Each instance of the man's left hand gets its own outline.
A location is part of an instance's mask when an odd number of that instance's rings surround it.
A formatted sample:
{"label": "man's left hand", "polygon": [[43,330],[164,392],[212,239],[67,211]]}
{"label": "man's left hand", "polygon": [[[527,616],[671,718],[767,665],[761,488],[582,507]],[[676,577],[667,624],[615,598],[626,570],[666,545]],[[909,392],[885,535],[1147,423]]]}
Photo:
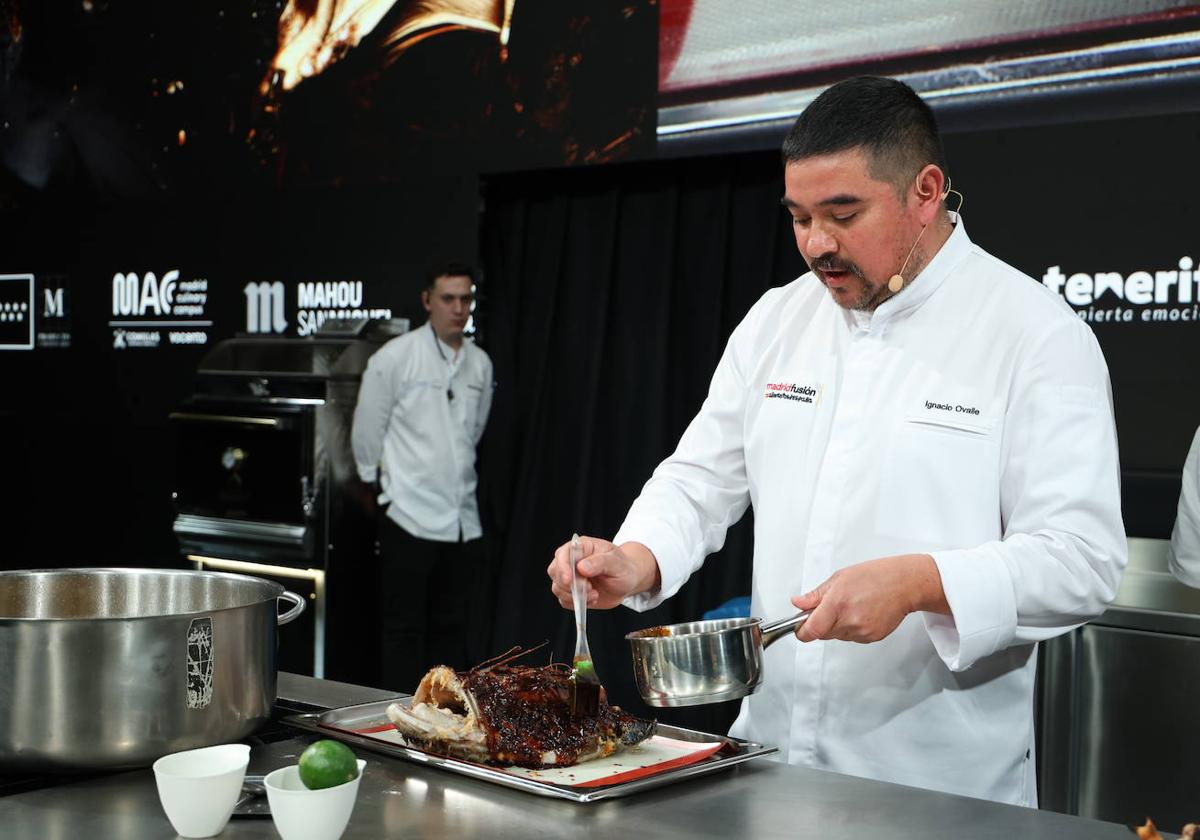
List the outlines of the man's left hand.
{"label": "man's left hand", "polygon": [[863,643],[879,641],[892,633],[907,614],[923,610],[950,615],[937,566],[929,554],[909,554],[874,559],[839,570],[814,590],[791,600],[800,610],[812,610],[812,614],[797,631],[797,638],[802,642],[833,639]]}

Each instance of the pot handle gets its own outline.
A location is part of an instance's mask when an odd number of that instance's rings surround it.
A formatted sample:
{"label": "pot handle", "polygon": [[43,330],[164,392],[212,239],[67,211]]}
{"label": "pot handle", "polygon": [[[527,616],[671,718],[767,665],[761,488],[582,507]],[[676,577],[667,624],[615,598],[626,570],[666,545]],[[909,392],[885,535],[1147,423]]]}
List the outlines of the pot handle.
{"label": "pot handle", "polygon": [[763,649],[784,636],[791,634],[804,623],[811,614],[811,610],[803,611],[792,617],[761,625],[760,629]]}
{"label": "pot handle", "polygon": [[292,621],[304,612],[306,605],[305,600],[300,596],[294,593],[285,590],[277,597],[280,599],[285,599],[293,602],[293,607],[284,613],[277,616],[277,625],[282,626]]}

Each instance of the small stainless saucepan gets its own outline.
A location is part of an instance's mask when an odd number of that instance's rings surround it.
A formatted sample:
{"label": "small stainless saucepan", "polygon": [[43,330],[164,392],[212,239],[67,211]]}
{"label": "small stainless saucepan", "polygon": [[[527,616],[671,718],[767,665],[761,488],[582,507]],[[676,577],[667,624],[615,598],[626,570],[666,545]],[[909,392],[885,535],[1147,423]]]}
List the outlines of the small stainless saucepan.
{"label": "small stainless saucepan", "polygon": [[782,637],[793,633],[809,616],[809,610],[789,618],[764,624],[761,618],[743,618],[710,620],[647,628],[625,635],[631,643],[635,677],[639,693],[648,705],[662,707],[689,706],[737,699],[754,692],[762,680],[762,650]]}

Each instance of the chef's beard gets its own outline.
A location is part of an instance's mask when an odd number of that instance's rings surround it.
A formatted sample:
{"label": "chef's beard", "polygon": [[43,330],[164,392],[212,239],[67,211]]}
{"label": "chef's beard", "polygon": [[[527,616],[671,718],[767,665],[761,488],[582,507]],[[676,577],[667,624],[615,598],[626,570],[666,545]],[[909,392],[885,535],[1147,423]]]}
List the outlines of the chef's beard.
{"label": "chef's beard", "polygon": [[851,261],[842,260],[832,256],[823,256],[813,260],[809,267],[815,271],[839,271],[848,272],[858,279],[861,285],[848,302],[843,302],[830,290],[830,294],[839,305],[846,309],[864,311],[873,311],[887,297],[888,291],[885,284],[873,284],[859,267]]}
{"label": "chef's beard", "polygon": [[899,292],[891,293],[886,281],[877,284],[872,282],[858,266],[850,261],[831,256],[818,257],[810,263],[810,269],[824,271],[843,271],[851,273],[860,281],[861,285],[850,301],[844,303],[830,292],[835,301],[845,309],[871,312],[884,302],[907,288],[916,278],[928,262],[927,256],[923,249],[918,248],[911,254],[904,275],[905,283]]}

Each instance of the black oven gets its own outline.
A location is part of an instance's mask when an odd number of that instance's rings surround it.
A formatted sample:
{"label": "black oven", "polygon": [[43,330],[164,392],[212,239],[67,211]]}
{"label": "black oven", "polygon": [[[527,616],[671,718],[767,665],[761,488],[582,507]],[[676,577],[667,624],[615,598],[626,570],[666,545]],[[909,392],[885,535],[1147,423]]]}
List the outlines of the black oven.
{"label": "black oven", "polygon": [[219,343],[200,361],[194,395],[169,415],[176,443],[175,532],[183,559],[195,567],[253,574],[274,580],[308,598],[310,609],[296,621],[282,628],[280,653],[290,671],[326,677],[328,663],[336,663],[333,676],[348,680],[369,677],[369,664],[354,661],[370,648],[359,638],[327,638],[326,619],[348,616],[341,626],[357,626],[359,637],[369,633],[359,617],[368,602],[374,574],[376,524],[363,506],[349,436],[361,377],[369,356],[387,340],[403,332],[407,321],[331,323],[313,338],[239,337]]}
{"label": "black oven", "polygon": [[176,448],[175,531],[185,548],[194,553],[227,555],[235,559],[295,564],[319,561],[318,541],[325,522],[316,500],[321,478],[315,470],[314,436],[315,412],[307,405],[229,403],[213,399],[196,401],[169,416],[175,428]]}

